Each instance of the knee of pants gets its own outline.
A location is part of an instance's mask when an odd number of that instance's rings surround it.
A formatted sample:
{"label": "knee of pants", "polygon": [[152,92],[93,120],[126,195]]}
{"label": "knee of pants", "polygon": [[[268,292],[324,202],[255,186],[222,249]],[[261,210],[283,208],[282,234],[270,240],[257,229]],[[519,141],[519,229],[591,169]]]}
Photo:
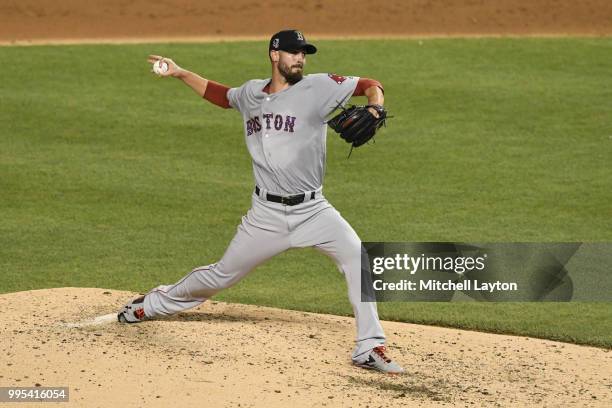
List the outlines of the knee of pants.
{"label": "knee of pants", "polygon": [[338,253],[338,260],[337,258],[338,267],[344,272],[360,272],[362,268],[362,264],[368,265],[368,260],[367,253],[361,243],[361,241],[352,241],[347,247]]}

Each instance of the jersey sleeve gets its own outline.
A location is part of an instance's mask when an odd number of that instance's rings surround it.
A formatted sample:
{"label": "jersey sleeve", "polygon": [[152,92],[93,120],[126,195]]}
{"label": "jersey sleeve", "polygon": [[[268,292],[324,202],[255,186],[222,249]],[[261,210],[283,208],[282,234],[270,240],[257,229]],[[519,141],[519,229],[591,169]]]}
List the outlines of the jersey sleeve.
{"label": "jersey sleeve", "polygon": [[358,82],[359,77],[347,76],[343,76],[332,74],[313,74],[313,86],[315,87],[317,96],[320,98],[319,114],[321,118],[324,118],[334,111],[337,107],[345,105],[353,94]]}
{"label": "jersey sleeve", "polygon": [[245,105],[246,95],[248,91],[248,81],[241,86],[236,88],[230,88],[227,92],[227,96],[230,106],[235,109],[241,112],[243,111],[243,106]]}

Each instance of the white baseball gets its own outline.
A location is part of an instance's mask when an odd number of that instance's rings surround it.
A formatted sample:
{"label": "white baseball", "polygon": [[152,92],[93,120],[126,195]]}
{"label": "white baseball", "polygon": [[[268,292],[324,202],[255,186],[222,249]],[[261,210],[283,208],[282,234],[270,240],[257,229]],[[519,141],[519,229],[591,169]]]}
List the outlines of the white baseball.
{"label": "white baseball", "polygon": [[169,67],[167,63],[162,61],[163,60],[157,60],[153,65],[153,72],[158,75],[160,75],[167,72]]}

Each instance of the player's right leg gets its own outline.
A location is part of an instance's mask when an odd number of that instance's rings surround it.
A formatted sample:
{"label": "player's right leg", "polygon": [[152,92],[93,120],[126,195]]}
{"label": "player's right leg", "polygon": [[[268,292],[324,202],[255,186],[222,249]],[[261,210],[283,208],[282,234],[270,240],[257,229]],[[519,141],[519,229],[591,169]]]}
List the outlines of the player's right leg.
{"label": "player's right leg", "polygon": [[219,262],[196,268],[173,285],[162,285],[155,288],[145,295],[143,299],[138,298],[129,303],[119,312],[118,319],[124,322],[136,322],[155,317],[171,315],[199,305],[218,292],[235,284],[244,277],[258,265],[289,248],[290,242],[286,226],[281,218],[282,214],[259,203],[256,198],[253,203],[253,208],[243,217],[235,235],[222,258]]}

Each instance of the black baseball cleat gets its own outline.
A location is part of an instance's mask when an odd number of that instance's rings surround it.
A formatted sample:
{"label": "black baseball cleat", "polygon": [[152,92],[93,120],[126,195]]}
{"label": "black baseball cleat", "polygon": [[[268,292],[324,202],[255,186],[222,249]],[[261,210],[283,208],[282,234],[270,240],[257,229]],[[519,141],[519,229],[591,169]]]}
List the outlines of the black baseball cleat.
{"label": "black baseball cleat", "polygon": [[117,316],[119,323],[137,323],[146,320],[146,316],[144,310],[144,302],[145,296],[140,296],[130,302],[124,306]]}

